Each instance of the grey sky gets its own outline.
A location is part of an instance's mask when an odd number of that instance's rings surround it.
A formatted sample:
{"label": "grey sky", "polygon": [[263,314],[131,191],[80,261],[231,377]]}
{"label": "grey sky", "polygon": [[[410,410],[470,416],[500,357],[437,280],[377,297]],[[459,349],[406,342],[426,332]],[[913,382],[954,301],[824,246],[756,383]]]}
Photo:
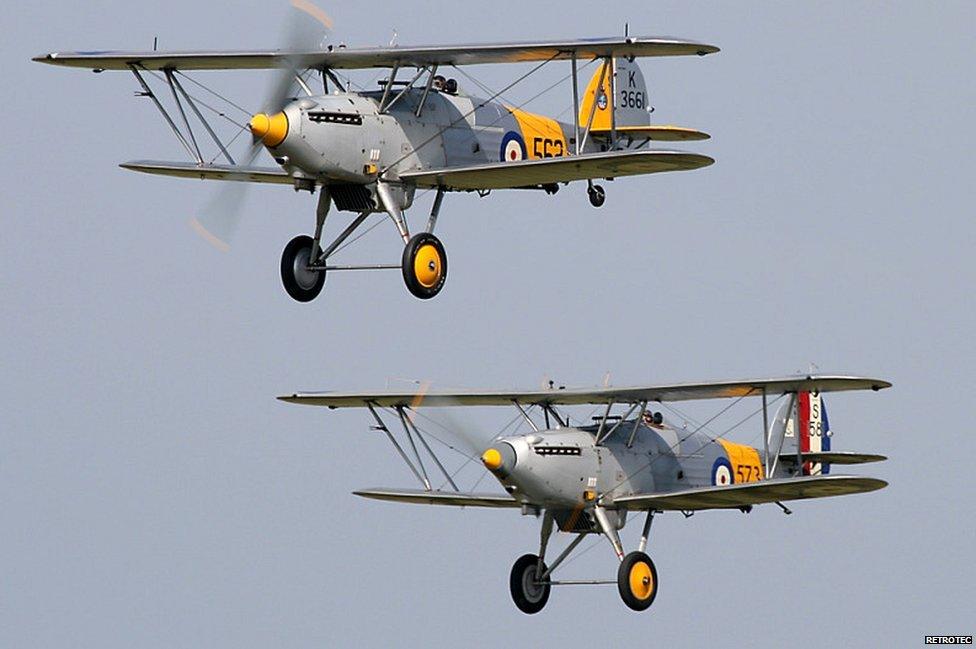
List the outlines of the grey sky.
{"label": "grey sky", "polygon": [[[718,159],[710,169],[609,182],[607,205],[593,211],[580,184],[551,197],[532,192],[447,197],[438,228],[452,262],[445,292],[427,304],[410,297],[396,273],[331,276],[321,297],[309,306],[292,302],[280,287],[277,266],[283,244],[312,227],[313,200],[280,187],[253,188],[232,250],[222,255],[194,236],[186,221],[218,188],[212,184],[137,176],[115,166],[130,158],[184,159],[182,150],[128,76],[40,67],[28,57],[53,49],[149,48],[156,34],[163,49],[274,47],[285,7],[180,1],[140,7],[121,1],[16,3],[5,9],[3,205],[0,372],[0,645],[47,647],[489,646],[500,645],[698,646],[716,641],[733,646],[920,645],[926,633],[973,633],[974,563],[971,402],[974,316],[973,123],[976,8],[972,3],[616,3],[595,9],[592,3],[484,3],[338,3],[325,7],[337,22],[336,38],[357,46],[387,43],[395,27],[403,44],[610,35],[624,30],[704,40],[724,50],[704,59],[644,61],[656,121],[702,128],[714,139],[685,146]],[[434,380],[438,386],[536,386],[546,375],[566,384],[631,383],[780,374],[806,368],[811,361],[826,371],[854,371],[891,379],[896,387],[878,394],[840,395],[828,400],[835,447],[891,455],[891,461],[859,471],[892,482],[878,494],[798,504],[789,518],[775,509],[659,518],[650,547],[662,581],[658,600],[644,615],[626,610],[612,587],[556,589],[545,612],[527,618],[510,603],[507,580],[512,561],[537,547],[538,521],[502,511],[434,509],[364,501],[349,494],[354,487],[412,485],[409,473],[359,412],[331,412],[276,403],[274,395],[291,390],[377,388],[397,377]],[[399,260],[393,228],[382,223],[346,259]],[[205,78],[251,106],[265,89],[261,74],[229,73]],[[602,541],[569,567],[577,577],[611,577],[617,567]],[[526,68],[497,66],[471,70],[482,82],[499,89]],[[569,71],[556,65],[509,95],[524,100]],[[571,103],[568,84],[528,107],[556,115]],[[509,411],[476,411],[471,425],[489,433],[509,420]],[[432,197],[426,195],[410,215],[422,219]],[[755,443],[756,425],[731,438]],[[624,541],[633,545],[640,526],[630,523]]]}

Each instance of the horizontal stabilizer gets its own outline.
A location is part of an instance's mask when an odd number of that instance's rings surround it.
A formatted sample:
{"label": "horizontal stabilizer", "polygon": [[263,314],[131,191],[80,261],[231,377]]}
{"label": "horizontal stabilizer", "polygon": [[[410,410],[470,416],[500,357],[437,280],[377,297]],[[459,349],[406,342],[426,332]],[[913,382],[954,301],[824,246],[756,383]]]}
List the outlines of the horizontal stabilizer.
{"label": "horizontal stabilizer", "polygon": [[293,184],[293,178],[279,168],[259,167],[235,165],[203,164],[145,160],[138,160],[120,164],[121,168],[150,174],[186,178],[195,178],[207,180],[215,180],[279,184]]}
{"label": "horizontal stabilizer", "polygon": [[874,491],[886,486],[887,482],[874,478],[853,476],[823,475],[797,478],[774,479],[757,482],[700,488],[670,493],[626,496],[615,499],[614,504],[619,508],[631,510],[669,510],[688,511],[745,507],[760,504],[784,501],[820,498]]}
{"label": "horizontal stabilizer", "polygon": [[[802,452],[802,462],[823,463],[843,465],[851,465],[872,463],[888,460],[886,456],[876,454],[872,454],[848,452]],[[780,454],[779,461],[795,464],[797,460],[796,454]]]}
{"label": "horizontal stabilizer", "polygon": [[355,495],[373,499],[417,504],[498,508],[520,508],[522,504],[509,496],[489,493],[473,493],[434,491],[429,491],[417,489],[390,489],[375,488],[353,491]]}
{"label": "horizontal stabilizer", "polygon": [[891,383],[880,379],[851,376],[811,375],[776,378],[652,385],[625,387],[571,388],[555,390],[433,390],[358,392],[313,392],[282,395],[277,399],[291,403],[338,408],[363,408],[370,404],[376,407],[412,407],[421,403],[426,406],[510,406],[515,402],[527,405],[592,405],[614,403],[664,402],[749,397],[760,397],[765,393],[771,396],[803,390],[814,390],[822,392],[861,390],[878,390],[890,387]]}
{"label": "horizontal stabilizer", "polygon": [[[694,129],[670,125],[647,125],[645,126],[617,126],[616,130],[618,137],[622,136],[637,139],[647,139],[657,141],[686,141],[710,139],[710,134]],[[611,129],[598,129],[594,128],[589,132],[592,137],[609,138],[611,134]]]}
{"label": "horizontal stabilizer", "polygon": [[714,160],[708,156],[680,151],[649,150],[645,151],[618,151],[583,155],[501,162],[463,167],[405,172],[400,173],[401,180],[412,182],[421,187],[438,188],[461,191],[526,188],[573,181],[696,169],[712,164]]}

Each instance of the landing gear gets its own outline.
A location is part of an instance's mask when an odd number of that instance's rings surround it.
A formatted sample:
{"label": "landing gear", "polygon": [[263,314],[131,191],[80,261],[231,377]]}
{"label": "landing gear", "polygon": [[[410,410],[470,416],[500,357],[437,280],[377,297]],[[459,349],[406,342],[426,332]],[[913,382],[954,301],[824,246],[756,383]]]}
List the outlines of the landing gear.
{"label": "landing gear", "polygon": [[[444,194],[443,187],[438,190],[425,231],[411,237],[401,206],[409,203],[412,194],[383,182],[377,182],[376,191],[382,210],[378,210],[364,187],[358,187],[363,196],[359,195],[348,186],[323,186],[320,192],[316,215],[315,234],[311,237],[303,235],[295,238],[286,247],[281,258],[281,276],[286,292],[298,302],[308,302],[316,298],[323,288],[327,272],[378,270],[401,270],[406,287],[415,296],[424,300],[434,298],[443,288],[447,275],[447,257],[443,244],[433,233]],[[400,263],[372,264],[337,264],[332,262],[331,256],[363,235],[350,239],[369,216],[378,211],[385,211],[391,218],[404,245]],[[359,209],[357,216],[328,244],[322,239],[326,218],[331,208],[333,191],[343,198],[336,203],[344,210]]]}
{"label": "landing gear", "polygon": [[591,184],[587,189],[589,201],[593,207],[598,208],[600,207],[605,203],[606,197],[605,191],[601,185]]}
{"label": "landing gear", "polygon": [[[535,614],[547,604],[551,586],[577,584],[616,584],[621,598],[628,607],[636,611],[643,611],[650,607],[656,597],[659,581],[655,565],[645,552],[654,512],[648,511],[641,534],[638,549],[625,555],[617,531],[625,522],[625,512],[607,510],[599,504],[584,512],[555,512],[546,509],[541,529],[540,550],[538,555],[528,554],[522,556],[514,564],[510,577],[510,590],[516,606],[526,614]],[[552,576],[558,566],[562,564],[586,536],[597,532],[607,538],[620,562],[616,580],[553,580]],[[560,516],[564,517],[561,521],[573,520],[569,525],[575,527],[577,535],[548,567],[545,562],[547,545],[554,528],[555,519]]]}
{"label": "landing gear", "polygon": [[510,577],[510,589],[513,600],[518,608],[526,614],[533,614],[539,612],[547,603],[551,588],[548,578],[544,580],[540,577],[549,570],[539,556],[532,554],[526,554],[519,558],[513,566]]}
{"label": "landing gear", "polygon": [[437,295],[443,287],[447,276],[447,258],[443,245],[436,236],[428,232],[423,232],[412,237],[405,246],[402,258],[402,272],[405,283],[409,291],[415,296],[421,299],[430,299]]}
{"label": "landing gear", "polygon": [[319,295],[324,285],[326,277],[326,270],[310,270],[313,241],[312,237],[305,235],[300,235],[291,240],[284,249],[281,260],[281,277],[286,292],[295,300],[301,302],[309,302]]}
{"label": "landing gear", "polygon": [[653,602],[656,596],[658,588],[658,580],[656,568],[648,555],[640,551],[635,551],[626,555],[618,567],[617,584],[619,593],[625,604],[630,608],[637,611],[646,610]]}

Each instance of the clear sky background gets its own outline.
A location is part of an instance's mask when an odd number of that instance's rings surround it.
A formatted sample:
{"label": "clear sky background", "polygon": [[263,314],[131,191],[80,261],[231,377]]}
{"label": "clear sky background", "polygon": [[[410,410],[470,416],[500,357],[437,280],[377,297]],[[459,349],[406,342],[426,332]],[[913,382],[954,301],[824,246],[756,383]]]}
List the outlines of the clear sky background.
{"label": "clear sky background", "polygon": [[[438,229],[451,259],[445,292],[429,303],[411,298],[397,273],[332,275],[318,301],[302,306],[285,295],[278,276],[279,253],[289,238],[312,229],[314,199],[277,186],[251,190],[239,235],[226,255],[206,245],[186,224],[218,186],[128,173],[116,164],[133,158],[184,159],[184,153],[129,75],[52,68],[28,62],[30,56],[57,49],[148,49],[158,34],[161,49],[275,47],[286,5],[177,1],[147,4],[101,1],[15,3],[6,8],[1,71],[4,90],[0,263],[0,645],[11,647],[607,646],[921,645],[924,634],[973,633],[974,529],[972,398],[974,307],[973,124],[976,9],[972,3],[562,3],[331,3],[337,39],[353,45],[385,45],[396,28],[401,44],[584,37],[623,33],[673,35],[717,44],[723,52],[706,58],[643,60],[657,122],[702,128],[714,139],[685,146],[717,158],[707,170],[607,182],[607,206],[592,210],[579,183],[550,196],[532,192],[447,196]],[[547,375],[566,385],[624,384],[785,374],[814,362],[822,371],[863,373],[893,380],[893,390],[829,398],[835,448],[888,454],[890,462],[854,469],[889,480],[890,488],[868,495],[796,504],[789,518],[773,507],[657,519],[650,548],[662,581],[656,604],[642,615],[625,608],[612,586],[556,589],[542,614],[524,617],[509,600],[508,573],[517,556],[537,549],[538,521],[512,512],[418,507],[365,501],[349,494],[357,486],[413,486],[411,475],[362,414],[283,405],[272,397],[296,389],[375,389],[405,378],[464,387],[537,386]],[[383,223],[343,257],[348,261],[398,261],[401,250],[391,224]],[[267,82],[261,73],[231,72],[200,77],[255,108]],[[614,577],[617,562],[601,540],[567,568],[566,577]],[[512,413],[487,410],[453,415],[487,434],[507,423]],[[527,107],[557,115],[572,102],[568,83]],[[522,100],[569,72],[562,63],[508,94]],[[498,89],[527,68],[495,65],[470,71]],[[731,437],[756,444],[759,427],[752,424]],[[426,218],[429,193],[411,213],[415,224]],[[701,419],[721,407],[713,403],[686,410]],[[624,530],[625,544],[635,545],[640,521]]]}

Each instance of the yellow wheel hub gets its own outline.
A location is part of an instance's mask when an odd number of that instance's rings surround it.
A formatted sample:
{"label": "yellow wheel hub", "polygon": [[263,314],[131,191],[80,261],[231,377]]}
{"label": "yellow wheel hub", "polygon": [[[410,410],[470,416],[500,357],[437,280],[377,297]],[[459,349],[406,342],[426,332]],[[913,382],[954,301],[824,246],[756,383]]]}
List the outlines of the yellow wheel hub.
{"label": "yellow wheel hub", "polygon": [[443,265],[441,257],[436,247],[430,244],[425,244],[418,249],[414,259],[414,274],[418,282],[425,288],[432,288],[437,284],[441,277]]}
{"label": "yellow wheel hub", "polygon": [[651,597],[654,591],[655,586],[653,576],[650,567],[647,563],[641,561],[634,564],[631,568],[629,576],[629,585],[632,593],[638,600],[645,600]]}

